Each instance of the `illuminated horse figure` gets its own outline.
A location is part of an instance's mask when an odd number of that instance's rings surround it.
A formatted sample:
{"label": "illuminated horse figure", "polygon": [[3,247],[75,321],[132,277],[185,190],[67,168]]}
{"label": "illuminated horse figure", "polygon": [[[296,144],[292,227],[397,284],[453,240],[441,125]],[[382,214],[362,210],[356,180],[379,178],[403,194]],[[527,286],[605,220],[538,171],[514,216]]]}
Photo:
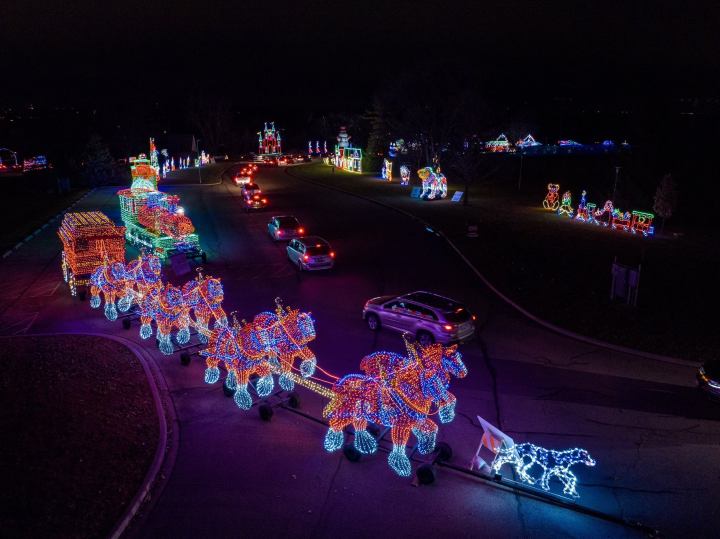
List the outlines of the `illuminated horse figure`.
{"label": "illuminated horse figure", "polygon": [[[553,477],[557,477],[563,485],[563,493],[575,498],[579,497],[576,489],[577,477],[570,471],[570,467],[576,464],[583,464],[594,467],[596,463],[585,449],[575,448],[562,451],[550,450],[528,443],[523,443],[500,449],[492,465],[492,469],[496,474],[505,463],[513,466],[522,480],[532,485],[536,484],[539,480],[541,488],[546,491],[550,490],[549,482]],[[542,469],[542,474],[539,479],[532,477],[528,472],[535,464]]]}
{"label": "illuminated horse figure", "polygon": [[[144,340],[152,336],[152,328],[151,324],[157,305],[157,297],[160,289],[163,285],[161,277],[162,264],[158,256],[142,253],[140,257],[130,262],[126,268],[128,279],[128,287],[126,296],[119,301],[120,310],[127,311],[134,301],[139,309],[141,322],[140,335]],[[121,307],[120,303],[124,303]]]}
{"label": "illuminated horse figure", "polygon": [[405,165],[401,165],[400,170],[401,181],[401,185],[405,185],[403,186],[409,185],[410,178],[411,174],[410,168]]}
{"label": "illuminated horse figure", "polygon": [[117,320],[118,312],[115,303],[117,297],[123,298],[127,287],[127,275],[125,269],[125,265],[121,262],[115,262],[109,263],[107,262],[95,269],[90,278],[90,289],[91,293],[90,304],[92,308],[97,308],[101,305],[100,293],[102,293],[105,302],[104,313],[108,320]]}
{"label": "illuminated horse figure", "polygon": [[194,317],[194,322],[198,330],[198,337],[201,342],[208,343],[209,326],[211,319],[214,319],[214,327],[227,325],[227,317],[222,307],[222,302],[224,298],[224,292],[220,279],[208,276],[204,277],[201,272],[201,268],[198,268],[198,277],[185,283],[182,288],[183,298],[191,310]]}
{"label": "illuminated horse figure", "polygon": [[[281,367],[277,358],[268,354],[271,342],[271,333],[259,327],[265,322],[263,314],[256,316],[252,323],[244,323],[240,326],[235,319],[232,330],[232,335],[237,346],[235,354],[226,354],[224,359],[228,375],[225,383],[228,388],[235,391],[234,400],[238,407],[245,410],[249,409],[252,404],[252,398],[248,390],[248,386],[251,376],[255,374],[259,377],[255,385],[255,389],[259,397],[264,397],[270,394],[274,388],[273,373],[279,371]],[[226,349],[232,350],[232,347]]]}
{"label": "illuminated horse figure", "polygon": [[428,418],[433,406],[437,407],[441,422],[449,422],[454,418],[455,398],[448,390],[451,375],[461,379],[468,373],[456,346],[446,348],[439,344],[434,344],[424,347],[418,344],[411,344],[406,341],[409,357],[385,352],[373,353],[362,360],[361,367],[367,374],[350,374],[339,380],[333,388],[334,396],[322,412],[330,423],[324,441],[326,451],[334,451],[340,448],[344,441],[343,428],[351,423],[355,430],[354,447],[362,453],[374,453],[377,449],[377,442],[366,430],[368,422],[390,427],[393,449],[388,457],[388,464],[398,475],[409,476],[411,472],[411,463],[405,452],[409,436],[413,433],[418,441],[418,451],[427,454],[434,449],[438,425]]}
{"label": "illuminated horse figure", "polygon": [[157,324],[157,336],[159,343],[159,347],[162,353],[168,355],[172,354],[174,349],[171,339],[171,333],[175,327],[178,331],[176,337],[177,342],[182,345],[188,342],[190,335],[189,331],[190,319],[189,314],[190,308],[184,300],[181,289],[169,284],[161,288],[156,297],[156,306],[154,314],[154,318]]}
{"label": "illuminated horse figure", "polygon": [[566,215],[571,218],[572,218],[574,211],[572,207],[572,196],[570,191],[566,191],[563,195],[561,204],[558,210],[558,215]]}
{"label": "illuminated horse figure", "polygon": [[289,308],[283,309],[279,298],[276,298],[276,308],[274,312],[267,312],[261,313],[254,318],[253,325],[256,331],[265,332],[268,344],[267,353],[270,358],[276,358],[279,362],[281,372],[278,381],[283,390],[290,391],[294,388],[294,383],[289,375],[292,371],[295,359],[300,358],[301,362],[299,370],[303,377],[308,377],[314,374],[317,360],[314,354],[306,344],[315,339],[316,335],[313,319],[309,313],[302,313],[298,310]]}
{"label": "illuminated horse figure", "polygon": [[218,381],[220,374],[218,366],[221,360],[229,373],[225,383],[229,389],[235,389],[234,400],[241,409],[248,409],[252,404],[252,399],[247,388],[251,375],[256,374],[260,377],[255,387],[259,396],[264,397],[271,393],[274,387],[272,373],[279,373],[278,381],[283,390],[291,391],[295,384],[290,376],[295,358],[301,358],[302,362],[299,369],[303,377],[309,377],[314,373],[316,364],[315,356],[306,344],[315,338],[314,325],[309,313],[301,313],[297,310],[283,309],[277,298],[277,308],[275,312],[264,312],[257,315],[252,322],[239,325],[236,320],[232,327],[221,327],[211,332],[208,347],[200,353],[206,360],[205,382],[212,383]]}
{"label": "illuminated horse figure", "polygon": [[543,202],[543,208],[554,211],[558,210],[559,207],[558,194],[560,186],[557,184],[549,183],[547,187],[548,188],[548,192]]}
{"label": "illuminated horse figure", "polygon": [[432,167],[426,167],[418,170],[418,175],[422,181],[422,191],[420,197],[421,199],[430,200],[441,198],[446,198],[447,194],[447,178],[441,173],[439,171],[435,172]]}

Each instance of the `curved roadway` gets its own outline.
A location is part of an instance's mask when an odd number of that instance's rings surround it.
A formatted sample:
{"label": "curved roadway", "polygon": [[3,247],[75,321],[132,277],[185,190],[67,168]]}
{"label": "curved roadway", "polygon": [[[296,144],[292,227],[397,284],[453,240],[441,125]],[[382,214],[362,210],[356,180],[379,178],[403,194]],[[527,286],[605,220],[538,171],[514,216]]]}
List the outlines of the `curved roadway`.
{"label": "curved roadway", "polygon": [[[360,317],[362,306],[372,296],[425,289],[445,294],[467,303],[479,316],[478,339],[460,347],[470,375],[450,388],[458,397],[458,418],[440,428],[439,439],[452,443],[455,464],[467,466],[482,436],[475,416],[481,415],[516,439],[555,448],[586,447],[599,463],[595,468],[576,467],[583,504],[657,527],[670,535],[693,529],[697,534],[712,533],[715,523],[702,516],[716,509],[714,480],[703,471],[702,462],[717,462],[718,414],[692,387],[692,369],[614,353],[569,340],[534,326],[500,305],[440,239],[404,216],[375,204],[291,177],[282,169],[261,169],[257,180],[270,200],[271,210],[247,214],[242,211],[239,189],[230,182],[231,168],[219,185],[162,187],[179,195],[209,255],[206,272],[223,278],[226,308],[244,319],[273,308],[276,296],[289,305],[313,312],[318,338],[310,345],[324,369],[339,376],[356,371],[363,356],[376,350],[404,351],[397,333],[368,331]],[[160,495],[130,532],[145,537],[252,536],[322,537],[340,535],[578,536],[635,536],[632,530],[512,494],[443,468],[433,486],[416,488],[390,472],[383,453],[352,463],[322,449],[324,426],[280,408],[270,423],[261,422],[255,412],[242,412],[215,386],[203,384],[203,364],[196,357],[189,368],[181,367],[176,357],[156,357],[171,393],[179,421],[179,441],[174,467]],[[49,229],[0,264],[0,273],[9,283],[0,296],[0,332],[17,333],[78,330],[122,332],[118,324],[110,324],[97,312],[73,302],[57,283],[58,247]],[[271,215],[290,213],[300,218],[309,233],[328,238],[337,254],[336,268],[327,273],[299,273],[287,260],[283,244],[270,241],[265,228]],[[119,219],[114,189],[103,189],[84,200],[81,209],[100,209]],[[301,390],[304,411],[317,418],[323,401]]]}

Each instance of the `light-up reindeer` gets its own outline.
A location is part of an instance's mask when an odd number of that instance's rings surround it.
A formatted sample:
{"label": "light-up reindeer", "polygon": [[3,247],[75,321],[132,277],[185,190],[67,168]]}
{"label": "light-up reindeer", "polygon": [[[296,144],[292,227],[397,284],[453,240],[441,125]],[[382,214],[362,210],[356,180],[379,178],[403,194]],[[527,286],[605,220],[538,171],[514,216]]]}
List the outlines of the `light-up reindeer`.
{"label": "light-up reindeer", "polygon": [[406,342],[408,357],[385,352],[375,353],[363,359],[361,366],[366,374],[350,374],[339,380],[333,388],[334,396],[322,412],[330,423],[324,441],[325,450],[332,451],[339,449],[344,441],[343,428],[351,423],[355,430],[354,447],[362,453],[374,453],[377,449],[377,442],[366,430],[368,422],[390,427],[393,449],[388,457],[388,464],[398,475],[409,476],[411,472],[410,461],[405,452],[410,435],[414,434],[418,441],[418,450],[426,455],[434,449],[438,426],[429,417],[433,407],[437,408],[441,422],[449,422],[454,418],[455,398],[448,390],[451,376],[462,378],[468,373],[456,346],[446,348],[439,344],[425,346]]}

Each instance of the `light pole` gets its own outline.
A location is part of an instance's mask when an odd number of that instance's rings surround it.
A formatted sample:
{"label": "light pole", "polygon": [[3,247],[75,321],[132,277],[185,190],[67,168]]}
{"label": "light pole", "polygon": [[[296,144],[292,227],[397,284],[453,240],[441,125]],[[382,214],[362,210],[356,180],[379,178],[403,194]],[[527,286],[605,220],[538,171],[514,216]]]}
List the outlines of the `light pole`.
{"label": "light pole", "polygon": [[200,156],[200,148],[199,144],[201,139],[197,139],[196,144],[197,146],[196,151],[197,149],[198,158],[197,156],[198,162],[198,170],[199,184],[202,184],[201,171],[202,162]]}
{"label": "light pole", "polygon": [[621,167],[619,166],[615,166],[615,178],[613,190],[612,198],[613,206],[615,203],[615,198],[617,185],[620,171]]}

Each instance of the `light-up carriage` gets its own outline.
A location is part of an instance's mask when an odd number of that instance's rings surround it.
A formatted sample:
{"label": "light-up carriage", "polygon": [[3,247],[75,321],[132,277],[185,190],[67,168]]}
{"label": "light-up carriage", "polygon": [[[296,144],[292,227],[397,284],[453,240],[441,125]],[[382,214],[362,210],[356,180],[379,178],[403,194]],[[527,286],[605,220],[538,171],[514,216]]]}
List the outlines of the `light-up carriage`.
{"label": "light-up carriage", "polygon": [[125,227],[115,225],[104,213],[97,211],[83,212],[66,213],[57,233],[63,245],[62,258],[62,266],[63,278],[68,285],[73,296],[77,295],[84,300],[91,276],[96,269],[107,262],[124,262],[125,256]]}

